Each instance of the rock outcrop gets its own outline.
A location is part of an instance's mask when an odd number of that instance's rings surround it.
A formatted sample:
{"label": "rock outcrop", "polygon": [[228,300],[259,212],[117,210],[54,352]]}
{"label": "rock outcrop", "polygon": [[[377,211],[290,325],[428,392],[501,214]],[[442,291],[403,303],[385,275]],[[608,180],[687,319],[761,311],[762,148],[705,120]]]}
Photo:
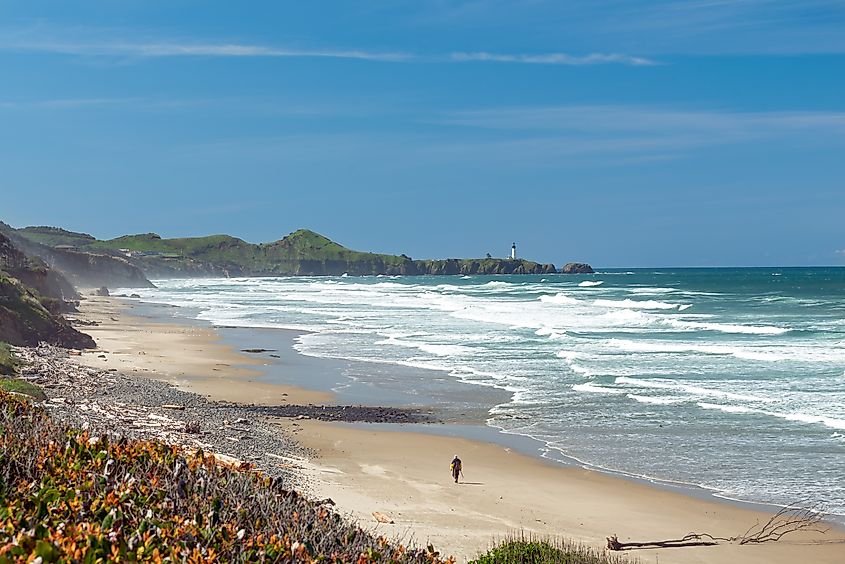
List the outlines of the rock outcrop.
{"label": "rock outcrop", "polygon": [[54,313],[73,311],[79,296],[72,284],[60,273],[50,268],[42,261],[36,257],[27,256],[16,247],[8,237],[0,233],[0,270],[15,278],[38,293],[42,304],[49,310]]}
{"label": "rock outcrop", "polygon": [[[102,286],[134,288],[153,286],[140,269],[124,258],[104,253],[68,247],[63,245],[53,246],[41,243],[27,237],[27,231],[23,230],[18,231],[5,224],[0,223],[0,232],[4,233],[14,244],[19,249],[31,257],[38,257],[53,269],[59,271],[77,287],[98,287]],[[87,240],[96,241],[93,237],[80,234],[79,239],[83,242]],[[51,229],[58,233],[73,234],[60,229],[50,228],[38,228],[42,230]]]}
{"label": "rock outcrop", "polygon": [[589,264],[585,263],[566,263],[561,270],[562,273],[567,274],[593,274],[594,272],[593,268]]}
{"label": "rock outcrop", "polygon": [[492,275],[515,274],[548,274],[557,272],[553,264],[541,264],[531,261],[516,259],[447,259],[443,260],[423,260],[413,261],[415,268],[414,274],[445,275]]}
{"label": "rock outcrop", "polygon": [[[0,233],[0,340],[15,345],[33,346],[43,342],[71,348],[93,348],[95,344],[92,338],[74,329],[60,314],[61,307],[58,298],[42,295],[36,287],[41,286],[45,291],[60,290],[52,284],[65,285],[66,281],[62,282],[50,269],[41,263],[32,261],[17,249],[8,238]],[[33,281],[35,288],[25,284],[22,280]]]}

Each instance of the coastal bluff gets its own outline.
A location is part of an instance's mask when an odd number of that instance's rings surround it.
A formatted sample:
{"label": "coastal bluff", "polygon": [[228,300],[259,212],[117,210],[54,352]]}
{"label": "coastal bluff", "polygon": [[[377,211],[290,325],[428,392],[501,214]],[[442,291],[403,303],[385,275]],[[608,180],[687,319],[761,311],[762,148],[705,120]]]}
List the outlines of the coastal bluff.
{"label": "coastal bluff", "polygon": [[[474,259],[459,258],[416,260],[408,256],[356,251],[345,247],[314,231],[300,229],[275,242],[255,244],[227,235],[167,239],[153,233],[128,235],[108,240],[99,240],[89,235],[51,227],[29,227],[13,230],[15,235],[36,246],[32,251],[62,269],[69,256],[107,257],[116,262],[107,269],[99,268],[109,274],[113,271],[121,272],[119,279],[127,283],[110,283],[101,277],[97,285],[139,287],[149,284],[147,278],[240,277],[282,276],[449,275],[553,274],[558,272],[554,264],[544,264],[524,259],[491,257]],[[578,264],[584,267],[572,272],[592,272],[588,265]],[[62,252],[63,262],[58,261],[53,252]],[[140,279],[131,268],[142,274]]]}
{"label": "coastal bluff", "polygon": [[41,342],[72,348],[92,348],[96,345],[91,337],[77,330],[62,316],[62,312],[72,311],[74,305],[71,300],[79,297],[64,277],[36,258],[28,257],[13,245],[9,239],[0,232],[0,341],[21,346],[34,346]]}

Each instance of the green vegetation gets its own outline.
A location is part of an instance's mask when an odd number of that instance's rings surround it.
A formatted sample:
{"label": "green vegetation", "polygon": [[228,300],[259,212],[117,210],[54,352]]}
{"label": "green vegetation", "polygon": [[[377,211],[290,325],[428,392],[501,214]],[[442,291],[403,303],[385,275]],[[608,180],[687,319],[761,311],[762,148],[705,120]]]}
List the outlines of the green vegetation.
{"label": "green vegetation", "polygon": [[200,255],[211,250],[232,247],[250,246],[250,244],[236,238],[225,235],[216,235],[204,237],[168,239],[163,239],[155,233],[136,235],[128,235],[105,241],[89,241],[89,247],[93,249],[102,249],[106,250],[127,249],[133,251],[152,252],[191,255]]}
{"label": "green vegetation", "polygon": [[42,401],[46,399],[46,396],[42,390],[37,386],[25,380],[4,378],[0,377],[0,390],[13,393],[22,394],[33,398],[38,401]]}
{"label": "green vegetation", "polygon": [[74,348],[92,348],[96,345],[91,337],[77,331],[62,317],[49,312],[42,303],[43,297],[17,280],[0,271],[0,340],[20,346],[34,346],[43,341],[62,346]]}
{"label": "green vegetation", "polygon": [[203,452],[183,453],[178,448],[153,441],[108,440],[56,423],[44,411],[19,398],[0,391],[0,563],[33,561],[40,556],[42,562],[273,562],[444,563],[435,550],[406,547],[364,531],[324,506],[284,488],[282,482],[245,469],[237,470],[220,464]]}
{"label": "green vegetation", "polygon": [[310,230],[300,229],[273,243],[254,244],[226,235],[165,239],[154,233],[128,235],[105,241],[96,240],[85,234],[76,234],[59,229],[45,233],[45,228],[27,228],[15,232],[26,239],[77,244],[81,251],[111,254],[128,260],[151,277],[337,275],[347,273],[351,275],[488,274],[523,274],[556,272],[553,265],[543,265],[530,261],[493,258],[479,259],[415,260],[406,256],[354,251]]}
{"label": "green vegetation", "polygon": [[21,235],[33,241],[50,246],[66,245],[73,246],[85,246],[97,240],[89,234],[72,232],[60,228],[44,226],[35,226],[21,229],[16,231]]}
{"label": "green vegetation", "polygon": [[13,353],[9,344],[4,342],[0,342],[0,374],[5,375],[11,375],[16,373],[18,362]]}
{"label": "green vegetation", "polygon": [[566,541],[542,539],[522,536],[509,538],[491,549],[486,553],[477,557],[471,564],[623,564],[632,563],[628,559],[615,555],[609,555],[602,551],[598,551],[592,548]]}

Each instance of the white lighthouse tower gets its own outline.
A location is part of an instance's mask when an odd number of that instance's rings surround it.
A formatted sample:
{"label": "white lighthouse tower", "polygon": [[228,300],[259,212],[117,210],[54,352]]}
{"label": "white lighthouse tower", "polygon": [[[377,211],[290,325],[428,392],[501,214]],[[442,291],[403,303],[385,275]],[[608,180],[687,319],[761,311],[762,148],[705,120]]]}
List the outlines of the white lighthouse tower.
{"label": "white lighthouse tower", "polygon": [[515,241],[512,245],[510,257],[511,260],[516,260],[516,248]]}

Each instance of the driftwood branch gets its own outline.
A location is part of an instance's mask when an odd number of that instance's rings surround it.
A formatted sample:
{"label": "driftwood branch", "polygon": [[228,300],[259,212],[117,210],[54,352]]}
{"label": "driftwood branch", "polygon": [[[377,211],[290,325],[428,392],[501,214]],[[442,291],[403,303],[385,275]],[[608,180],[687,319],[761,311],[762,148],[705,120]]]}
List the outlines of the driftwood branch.
{"label": "driftwood branch", "polygon": [[681,538],[657,541],[624,543],[619,541],[617,535],[607,536],[607,549],[614,551],[628,550],[640,548],[674,548],[698,546],[710,546],[725,543],[738,543],[739,545],[775,542],[787,534],[799,531],[811,531],[823,533],[827,532],[828,528],[824,527],[825,506],[821,502],[807,506],[805,501],[800,501],[783,507],[764,524],[756,523],[750,527],[741,535],[734,537],[716,537],[707,533],[698,533],[692,532]]}

